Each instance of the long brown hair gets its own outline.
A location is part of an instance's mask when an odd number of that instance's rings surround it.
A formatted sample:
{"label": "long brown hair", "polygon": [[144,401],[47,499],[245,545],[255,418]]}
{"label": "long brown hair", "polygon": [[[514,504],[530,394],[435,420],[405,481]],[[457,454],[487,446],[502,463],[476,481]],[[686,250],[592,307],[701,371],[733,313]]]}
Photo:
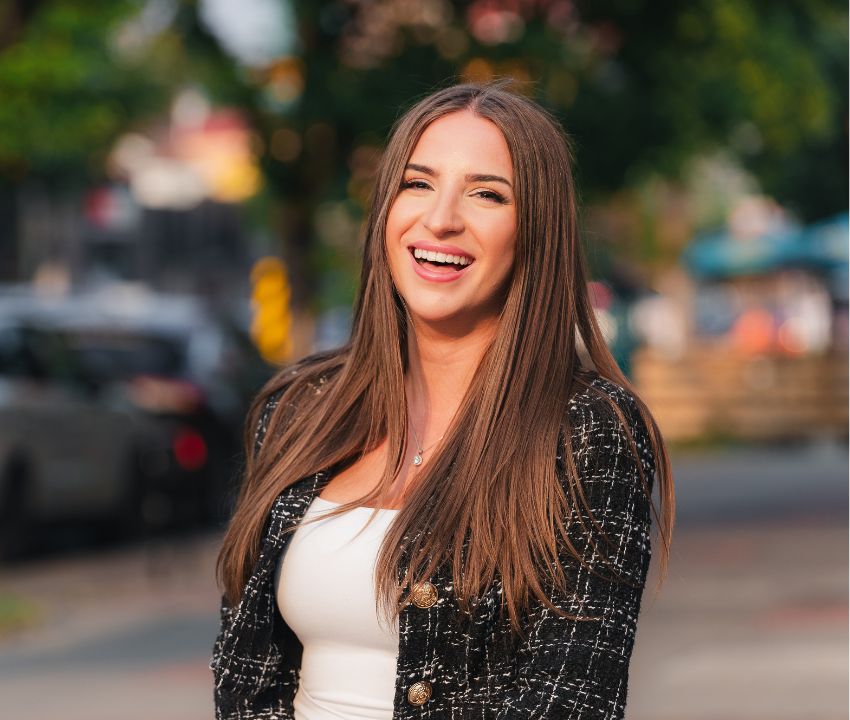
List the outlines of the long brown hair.
{"label": "long brown hair", "polygon": [[[265,523],[274,500],[286,488],[305,476],[353,462],[387,440],[389,451],[383,474],[372,492],[338,509],[381,503],[404,461],[408,426],[404,376],[407,365],[407,316],[391,277],[385,246],[386,217],[402,183],[403,169],[424,129],[438,117],[466,109],[497,124],[505,138],[512,157],[517,216],[515,261],[511,282],[493,341],[484,354],[442,442],[408,494],[380,549],[377,568],[378,596],[384,609],[395,613],[407,589],[431,576],[442,563],[450,562],[458,604],[465,610],[499,576],[512,629],[521,632],[521,615],[534,597],[552,608],[544,589],[549,579],[568,592],[558,558],[558,538],[566,540],[565,520],[580,502],[588,509],[571,454],[568,401],[583,385],[578,349],[581,343],[596,372],[633,392],[655,453],[661,513],[653,506],[662,543],[659,584],[665,576],[674,517],[674,490],[668,454],[655,421],[613,359],[600,332],[588,294],[588,275],[578,231],[571,145],[559,123],[540,106],[499,82],[453,85],[421,99],[396,122],[379,165],[366,227],[361,279],[349,343],[337,350],[316,354],[280,371],[258,394],[246,423],[246,469],[240,493],[218,560],[219,578],[230,604],[237,604],[257,559]],[[281,394],[259,454],[253,456],[254,429],[267,398]],[[567,493],[558,477],[553,459],[561,436],[566,442]],[[614,402],[611,411],[624,418]]]}

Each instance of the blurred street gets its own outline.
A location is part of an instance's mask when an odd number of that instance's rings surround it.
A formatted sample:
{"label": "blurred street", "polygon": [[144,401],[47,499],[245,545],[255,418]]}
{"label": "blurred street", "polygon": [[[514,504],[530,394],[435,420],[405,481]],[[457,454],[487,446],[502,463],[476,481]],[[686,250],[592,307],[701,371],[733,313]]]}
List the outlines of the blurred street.
{"label": "blurred street", "polygon": [[[654,574],[647,585],[634,655],[627,717],[631,720],[834,720],[847,717],[847,447],[819,442],[801,447],[756,447],[687,453],[674,457],[680,516],[668,581],[653,602]],[[4,569],[0,575],[2,592],[35,606],[38,615],[31,626],[0,638],[0,715],[24,720],[61,717],[65,720],[200,720],[212,717],[211,677],[206,664],[217,626],[217,595],[212,574],[219,535],[206,535],[178,541],[36,561]]]}

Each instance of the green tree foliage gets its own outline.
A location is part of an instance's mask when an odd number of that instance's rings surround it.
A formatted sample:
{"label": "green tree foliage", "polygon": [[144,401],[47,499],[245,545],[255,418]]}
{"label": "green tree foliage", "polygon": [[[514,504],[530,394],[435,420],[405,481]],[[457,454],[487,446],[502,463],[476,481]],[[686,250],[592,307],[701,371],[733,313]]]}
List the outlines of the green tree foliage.
{"label": "green tree foliage", "polygon": [[141,116],[162,106],[166,95],[151,82],[144,65],[127,61],[120,51],[115,33],[118,26],[138,5],[127,0],[40,2],[28,12],[15,12],[14,3],[4,3],[5,20],[18,19],[16,32],[6,34],[6,42],[0,53],[0,174],[11,180],[34,176],[53,183],[74,182],[100,174],[106,154],[115,138]]}
{"label": "green tree foliage", "polygon": [[350,197],[362,206],[366,196],[357,177],[366,149],[378,145],[396,117],[412,99],[454,80],[507,74],[529,82],[525,90],[557,114],[575,141],[580,184],[586,200],[601,201],[623,187],[637,187],[650,176],[677,177],[693,157],[722,147],[730,150],[771,195],[809,220],[846,208],[847,106],[847,13],[844,5],[826,0],[768,3],[757,0],[628,0],[523,2],[519,0],[329,2],[295,1],[302,41],[303,94],[291,108],[270,119],[304,139],[301,154],[283,163],[268,157],[268,170],[301,218],[299,240],[305,250],[311,243],[310,220],[320,199]]}
{"label": "green tree foliage", "polygon": [[290,260],[295,301],[306,299],[329,268],[343,267],[343,278],[356,266],[356,243],[339,239],[359,221],[368,198],[370,173],[391,124],[413,99],[458,79],[511,75],[526,82],[525,90],[557,114],[575,141],[580,183],[585,199],[599,202],[624,187],[638,187],[650,176],[676,177],[693,157],[718,148],[729,148],[770,194],[809,220],[847,208],[847,8],[835,0],[694,0],[684,3],[667,0],[291,0],[300,39],[294,54],[262,68],[241,67],[199,20],[198,0],[173,0],[173,17],[141,44],[122,42],[122,24],[132,22],[147,5],[141,0],[49,0],[6,3],[0,6],[18,22],[0,37],[0,175],[87,178],[97,173],[116,134],[162,111],[175,88],[198,84],[216,101],[242,107],[256,129],[266,187],[261,214],[272,219]]}
{"label": "green tree foliage", "polygon": [[654,171],[674,176],[688,159],[713,147],[727,147],[736,153],[742,165],[753,172],[767,192],[811,220],[847,207],[847,12],[844,4],[820,0],[777,3],[735,0],[704,0],[693,2],[581,2],[581,15],[590,27],[606,28],[616,49],[597,66],[618,78],[614,86],[584,81],[573,108],[565,108],[565,116],[582,139],[586,150],[585,166],[591,188],[615,189],[622,179],[639,179]]}
{"label": "green tree foliage", "polygon": [[[639,1],[521,2],[514,0],[417,4],[443,16],[438,27],[430,26],[406,2],[306,2],[295,2],[304,36],[305,91],[296,111],[283,115],[298,131],[320,121],[334,125],[341,151],[350,150],[355,137],[380,137],[409,99],[463,75],[507,74],[532,80],[531,94],[557,112],[576,141],[584,188],[590,195],[603,195],[655,172],[674,176],[688,159],[715,146],[730,147],[771,193],[811,218],[846,206],[846,93],[847,13],[843,3],[797,1],[776,4],[753,0]],[[808,192],[801,181],[830,175],[836,185],[832,193]],[[475,32],[476,18],[488,13],[513,29]],[[822,165],[826,154],[834,158],[827,171]],[[381,8],[400,7],[399,13],[377,11]]]}

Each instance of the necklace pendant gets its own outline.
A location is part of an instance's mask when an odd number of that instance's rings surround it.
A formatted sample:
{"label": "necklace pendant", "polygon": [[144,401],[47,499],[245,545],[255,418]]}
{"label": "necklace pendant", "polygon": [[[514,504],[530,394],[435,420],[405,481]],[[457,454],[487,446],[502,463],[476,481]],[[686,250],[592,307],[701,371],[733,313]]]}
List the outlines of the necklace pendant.
{"label": "necklace pendant", "polygon": [[422,459],[421,455],[417,453],[413,458],[413,465],[417,466],[421,465],[422,461]]}

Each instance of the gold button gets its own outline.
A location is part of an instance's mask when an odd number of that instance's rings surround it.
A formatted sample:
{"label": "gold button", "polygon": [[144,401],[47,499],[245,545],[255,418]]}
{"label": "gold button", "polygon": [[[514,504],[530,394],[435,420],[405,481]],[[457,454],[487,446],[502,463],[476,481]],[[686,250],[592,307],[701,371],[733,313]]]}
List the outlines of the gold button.
{"label": "gold button", "polygon": [[438,593],[436,587],[431,583],[427,581],[419,585],[414,586],[411,590],[411,599],[414,605],[422,609],[429,608],[435,604],[438,598]]}
{"label": "gold button", "polygon": [[407,694],[408,702],[413,705],[417,706],[421,706],[430,698],[432,693],[431,685],[428,681],[422,680],[410,686]]}

